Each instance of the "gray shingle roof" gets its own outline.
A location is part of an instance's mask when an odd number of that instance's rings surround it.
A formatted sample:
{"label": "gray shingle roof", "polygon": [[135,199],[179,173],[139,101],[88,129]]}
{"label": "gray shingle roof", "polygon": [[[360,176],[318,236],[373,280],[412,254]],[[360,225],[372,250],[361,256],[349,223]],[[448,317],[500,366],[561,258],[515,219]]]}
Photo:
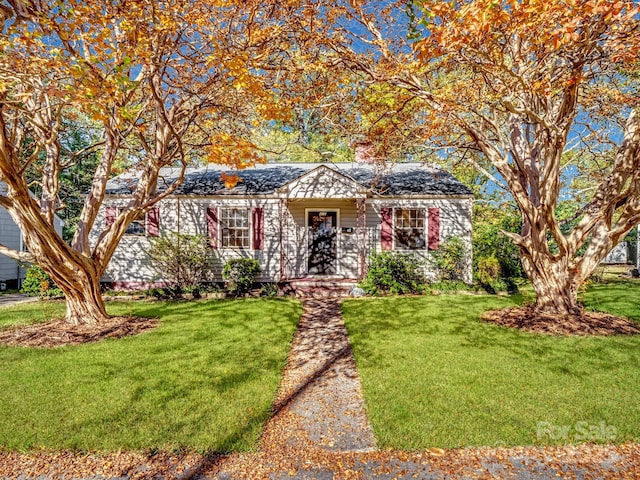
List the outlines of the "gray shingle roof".
{"label": "gray shingle roof", "polygon": [[[230,171],[214,165],[197,168],[188,168],[184,181],[173,194],[182,195],[210,195],[214,196],[227,195],[273,194],[279,188],[322,165],[332,168],[351,178],[376,194],[384,196],[413,195],[472,195],[471,190],[446,171],[433,166],[414,163],[402,163],[390,165],[382,171],[377,171],[373,166],[353,163],[334,164],[330,163],[306,163],[284,164],[272,163],[258,166],[237,172],[242,180],[232,189],[226,188],[221,180],[221,173]],[[135,187],[138,178],[133,174],[127,173],[109,180],[106,194],[130,194]],[[162,169],[158,189],[163,190],[175,181],[178,173],[178,169]]]}

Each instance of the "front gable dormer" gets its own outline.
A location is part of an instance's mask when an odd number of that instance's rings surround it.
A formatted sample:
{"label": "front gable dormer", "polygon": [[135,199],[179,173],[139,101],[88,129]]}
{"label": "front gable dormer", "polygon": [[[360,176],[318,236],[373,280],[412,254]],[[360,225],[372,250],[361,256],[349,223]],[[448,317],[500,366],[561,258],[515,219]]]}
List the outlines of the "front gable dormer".
{"label": "front gable dormer", "polygon": [[367,188],[346,175],[335,170],[335,169],[325,165],[321,165],[277,189],[279,195],[291,199],[347,199],[362,198],[366,196],[367,192]]}

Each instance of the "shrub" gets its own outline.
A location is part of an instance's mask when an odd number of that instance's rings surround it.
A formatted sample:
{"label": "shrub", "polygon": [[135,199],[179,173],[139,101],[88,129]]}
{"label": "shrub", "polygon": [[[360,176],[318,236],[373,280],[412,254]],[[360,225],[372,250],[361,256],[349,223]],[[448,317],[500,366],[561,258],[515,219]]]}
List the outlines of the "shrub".
{"label": "shrub", "polygon": [[239,296],[249,292],[261,270],[259,262],[256,260],[248,258],[238,258],[229,260],[225,265],[223,269],[222,275],[227,284],[227,289],[231,295]]}
{"label": "shrub", "polygon": [[397,295],[397,294],[420,293],[424,291],[426,281],[423,272],[424,263],[417,260],[416,256],[409,254],[384,252],[372,255],[369,259],[369,264],[366,277],[359,285],[368,293],[373,295],[389,293]]}
{"label": "shrub", "polygon": [[470,289],[469,285],[461,281],[455,280],[439,280],[441,281],[430,283],[429,288],[431,289],[432,293],[435,292],[452,293],[469,291]]}
{"label": "shrub", "polygon": [[174,284],[180,294],[183,291],[192,291],[204,283],[211,281],[213,269],[213,259],[207,238],[201,235],[191,235],[171,233],[151,240],[149,252],[152,268],[165,280]]}
{"label": "shrub", "polygon": [[500,278],[501,272],[500,261],[493,255],[481,258],[477,262],[477,270],[476,272],[479,283],[485,285],[490,284]]}
{"label": "shrub", "polygon": [[463,280],[465,267],[464,243],[459,237],[451,237],[440,244],[440,248],[432,252],[433,259],[435,264],[438,269],[441,280]]}
{"label": "shrub", "polygon": [[270,283],[263,283],[260,288],[260,296],[265,297],[274,297],[278,296],[279,289],[277,284],[272,282],[268,282]]}
{"label": "shrub", "polygon": [[500,265],[500,276],[504,279],[524,278],[526,276],[521,262],[519,249],[514,245],[513,241],[501,232],[508,232],[517,233],[521,231],[521,221],[519,213],[506,205],[501,205],[500,208],[489,204],[478,204],[474,207],[473,230],[474,271],[476,279],[480,281],[478,274],[479,270],[479,265],[482,259],[493,257],[497,259]]}
{"label": "shrub", "polygon": [[63,292],[57,286],[46,272],[40,267],[36,265],[32,265],[27,269],[25,278],[22,285],[21,292],[31,296],[37,296],[41,298],[50,298],[63,296]]}

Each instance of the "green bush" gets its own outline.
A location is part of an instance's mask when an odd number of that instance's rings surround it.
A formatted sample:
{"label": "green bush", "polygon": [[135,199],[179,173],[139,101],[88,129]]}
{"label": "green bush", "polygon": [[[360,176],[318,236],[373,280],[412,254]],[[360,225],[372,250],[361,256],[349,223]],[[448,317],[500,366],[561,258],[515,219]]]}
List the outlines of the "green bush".
{"label": "green bush", "polygon": [[432,252],[434,262],[439,272],[440,280],[449,280],[456,281],[464,279],[465,262],[464,247],[463,241],[457,237],[451,237],[440,244],[439,248]]}
{"label": "green bush", "polygon": [[370,256],[366,278],[359,284],[366,292],[373,295],[386,294],[390,293],[396,295],[400,294],[421,293],[425,290],[425,286],[426,280],[423,273],[424,262],[418,261],[416,256],[409,254],[386,252],[381,253]]}
{"label": "green bush", "polygon": [[465,283],[461,281],[455,280],[442,280],[428,284],[430,289],[433,292],[452,293],[469,291],[472,287]]}
{"label": "green bush", "polygon": [[176,286],[167,286],[163,287],[154,287],[149,289],[144,292],[148,296],[152,296],[158,299],[175,299],[180,298],[183,291],[182,289]]}
{"label": "green bush", "polygon": [[[473,246],[474,278],[481,283],[479,276],[480,263],[484,259],[493,257],[498,260],[500,267],[500,277],[506,280],[510,279],[525,278],[525,273],[521,263],[519,250],[509,238],[501,232],[508,232],[517,233],[521,231],[521,220],[518,211],[506,205],[501,205],[499,208],[492,204],[477,204],[474,208],[473,227]],[[510,280],[506,283],[514,283]]]}
{"label": "green bush", "polygon": [[501,272],[500,261],[493,255],[478,259],[476,273],[478,281],[483,285],[492,283],[500,278]]}
{"label": "green bush", "polygon": [[279,291],[277,283],[269,282],[267,283],[263,283],[260,288],[260,296],[265,297],[277,297]]}
{"label": "green bush", "polygon": [[[207,237],[200,235],[192,235],[171,233],[151,240],[150,244],[149,253],[152,268],[165,280],[173,284],[177,290],[177,295],[183,292],[190,293],[199,290],[200,285],[212,281],[213,259]],[[170,297],[172,292],[168,292]]]}
{"label": "green bush", "polygon": [[31,296],[37,296],[41,298],[51,298],[63,296],[63,292],[57,286],[46,272],[40,267],[36,265],[32,265],[27,269],[25,278],[22,285],[21,292]]}
{"label": "green bush", "polygon": [[249,292],[254,283],[256,278],[261,272],[261,268],[258,261],[250,258],[239,258],[229,260],[225,265],[223,269],[222,275],[227,284],[227,288],[230,294],[236,296],[243,295]]}

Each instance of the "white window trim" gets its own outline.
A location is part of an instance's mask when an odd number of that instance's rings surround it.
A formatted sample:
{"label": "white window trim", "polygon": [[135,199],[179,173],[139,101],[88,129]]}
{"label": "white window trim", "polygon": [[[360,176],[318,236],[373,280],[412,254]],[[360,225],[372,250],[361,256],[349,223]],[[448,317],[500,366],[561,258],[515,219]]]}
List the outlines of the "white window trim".
{"label": "white window trim", "polygon": [[[230,251],[249,251],[254,250],[253,240],[253,209],[248,206],[218,206],[218,230],[217,234],[218,238],[218,243],[221,250]],[[248,237],[249,243],[248,247],[242,246],[225,246],[223,240],[224,236],[223,232],[224,228],[223,217],[223,209],[242,209],[247,211],[248,219]],[[233,227],[236,228],[243,228],[241,227]]]}
{"label": "white window trim", "polygon": [[[136,233],[127,233],[127,230],[133,225],[133,221],[128,225],[123,236],[132,237],[148,237],[148,212],[144,212],[144,233],[140,234]],[[122,212],[127,207],[116,207],[116,218],[118,218]]]}
{"label": "white window trim", "polygon": [[[410,207],[392,207],[393,211],[392,218],[392,251],[405,252],[421,252],[428,251],[428,207],[416,207],[412,206]],[[397,210],[423,210],[424,226],[424,236],[425,242],[424,247],[420,248],[413,249],[407,248],[398,248],[396,240],[397,237],[396,232],[396,228]]]}

